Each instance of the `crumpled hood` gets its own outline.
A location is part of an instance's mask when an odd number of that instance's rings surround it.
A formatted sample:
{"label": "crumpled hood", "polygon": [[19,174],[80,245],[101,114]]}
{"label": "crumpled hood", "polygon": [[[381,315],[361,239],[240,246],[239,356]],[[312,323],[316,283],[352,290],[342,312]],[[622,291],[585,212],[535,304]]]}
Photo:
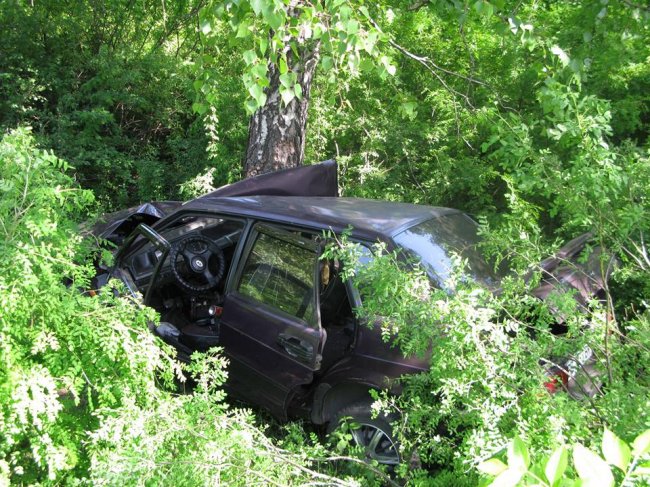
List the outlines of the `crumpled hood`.
{"label": "crumpled hood", "polygon": [[90,229],[90,233],[98,238],[105,239],[117,244],[124,238],[140,223],[152,224],[171,213],[181,206],[183,202],[177,201],[156,201],[142,204],[115,212],[102,215],[94,224]]}

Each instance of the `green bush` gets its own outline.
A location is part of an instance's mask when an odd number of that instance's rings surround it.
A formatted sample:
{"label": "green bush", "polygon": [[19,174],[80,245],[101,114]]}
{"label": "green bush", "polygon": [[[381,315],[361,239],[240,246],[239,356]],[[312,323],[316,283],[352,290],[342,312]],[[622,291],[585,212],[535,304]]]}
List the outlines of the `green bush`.
{"label": "green bush", "polygon": [[93,266],[76,263],[82,241],[73,223],[73,218],[79,218],[93,201],[91,192],[79,189],[65,172],[71,168],[51,153],[35,148],[30,132],[22,128],[5,136],[0,144],[0,233],[0,338],[1,347],[0,388],[0,451],[13,481],[20,483],[57,481],[69,475],[80,475],[87,469],[86,431],[97,427],[97,419],[93,413],[99,408],[119,408],[128,401],[150,406],[159,395],[157,385],[159,379],[171,380],[174,367],[170,356],[158,346],[147,329],[146,322],[154,317],[150,311],[137,307],[126,297],[115,297],[108,291],[95,298],[81,294],[80,289],[88,288]]}
{"label": "green bush", "polygon": [[28,129],[19,129],[5,136],[0,143],[0,320],[0,483],[32,484],[155,485],[208,485],[222,482],[231,485],[248,485],[252,482],[294,485],[323,481],[329,485],[358,485],[354,479],[340,480],[315,471],[311,457],[320,457],[325,472],[330,468],[325,449],[312,441],[288,439],[284,450],[273,443],[255,423],[252,413],[227,406],[221,387],[225,377],[225,362],[216,351],[195,359],[189,369],[197,384],[194,394],[176,395],[171,387],[186,377],[171,353],[149,330],[148,323],[157,316],[115,283],[92,297],[82,291],[89,287],[94,266],[77,263],[92,260],[73,220],[81,217],[93,201],[91,192],[80,189],[66,173],[69,164],[36,147]]}
{"label": "green bush", "polygon": [[[442,478],[455,478],[454,482],[479,482],[474,466],[503,449],[513,435],[518,434],[528,442],[533,456],[549,454],[560,445],[578,442],[592,447],[593,432],[607,426],[626,440],[650,425],[650,382],[647,369],[650,331],[650,320],[646,314],[627,324],[627,335],[617,334],[604,308],[595,301],[589,317],[580,311],[570,293],[556,294],[544,303],[529,296],[526,291],[534,286],[535,280],[526,285],[513,279],[503,280],[501,293],[496,295],[474,284],[463,272],[463,263],[460,259],[446,290],[434,289],[421,269],[405,270],[397,254],[387,253],[383,247],[376,247],[372,263],[358,266],[359,248],[345,239],[328,249],[325,257],[341,259],[363,297],[363,305],[357,311],[366,322],[381,326],[385,338],[409,355],[431,351],[430,368],[426,373],[402,377],[403,391],[399,396],[380,395],[378,407],[399,413],[400,421],[393,426],[400,436],[403,457],[409,458],[414,452],[424,465],[441,465],[441,473],[434,469],[427,482],[443,482]],[[598,374],[596,381],[607,393],[575,399],[565,393],[549,394],[544,385],[549,379],[540,363],[578,354],[587,347],[594,352]],[[405,464],[400,473],[417,485],[428,477],[420,472],[410,472]],[[556,336],[551,330],[559,315],[564,317],[568,332]]]}
{"label": "green bush", "polygon": [[[569,450],[564,444],[541,462],[532,462],[526,444],[517,435],[507,447],[507,464],[495,457],[482,463],[477,467],[481,472],[494,478],[489,486],[528,485],[551,487],[562,485],[578,485],[612,487],[618,478],[618,485],[628,485],[636,482],[647,482],[650,478],[650,462],[646,461],[650,453],[650,429],[637,436],[630,446],[605,427],[600,448],[604,458],[579,443],[572,445],[572,469],[567,469],[569,465]],[[577,475],[571,474],[573,469]]]}

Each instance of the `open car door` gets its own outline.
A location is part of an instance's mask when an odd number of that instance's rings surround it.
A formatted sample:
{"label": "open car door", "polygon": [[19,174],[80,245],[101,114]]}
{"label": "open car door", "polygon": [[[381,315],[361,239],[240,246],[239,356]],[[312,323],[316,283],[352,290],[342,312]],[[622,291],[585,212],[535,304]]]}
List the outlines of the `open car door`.
{"label": "open car door", "polygon": [[320,325],[317,285],[318,279],[318,261],[317,246],[311,239],[264,224],[257,224],[253,229],[230,289],[225,298],[220,328],[220,342],[231,362],[229,369],[229,385],[251,401],[266,407],[275,415],[283,419],[286,415],[286,406],[293,393],[301,386],[312,382],[314,372],[320,368],[325,335]]}

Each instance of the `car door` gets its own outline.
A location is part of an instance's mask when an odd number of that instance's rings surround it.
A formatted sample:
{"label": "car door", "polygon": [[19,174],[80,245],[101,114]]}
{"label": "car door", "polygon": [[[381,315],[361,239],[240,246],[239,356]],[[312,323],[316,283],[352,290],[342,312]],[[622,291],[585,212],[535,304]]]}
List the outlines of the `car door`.
{"label": "car door", "polygon": [[317,286],[318,270],[317,247],[312,239],[265,224],[256,224],[253,229],[229,291],[224,300],[220,334],[220,341],[230,359],[229,384],[232,389],[249,400],[267,408],[280,417],[285,417],[286,404],[290,396],[301,386],[312,382],[314,370],[319,370],[324,342],[324,333],[320,326]]}

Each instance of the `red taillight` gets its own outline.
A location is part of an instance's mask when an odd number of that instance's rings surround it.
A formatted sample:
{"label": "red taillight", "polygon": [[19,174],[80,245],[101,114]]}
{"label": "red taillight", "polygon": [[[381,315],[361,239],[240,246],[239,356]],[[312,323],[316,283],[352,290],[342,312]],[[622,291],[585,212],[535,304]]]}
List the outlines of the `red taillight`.
{"label": "red taillight", "polygon": [[218,317],[222,317],[221,316],[223,312],[223,307],[214,305],[213,305],[208,308],[208,312],[210,316]]}
{"label": "red taillight", "polygon": [[549,393],[553,394],[557,392],[561,389],[566,389],[568,385],[568,376],[566,372],[561,370],[555,370],[552,374],[547,382],[544,383],[544,387],[546,388]]}

